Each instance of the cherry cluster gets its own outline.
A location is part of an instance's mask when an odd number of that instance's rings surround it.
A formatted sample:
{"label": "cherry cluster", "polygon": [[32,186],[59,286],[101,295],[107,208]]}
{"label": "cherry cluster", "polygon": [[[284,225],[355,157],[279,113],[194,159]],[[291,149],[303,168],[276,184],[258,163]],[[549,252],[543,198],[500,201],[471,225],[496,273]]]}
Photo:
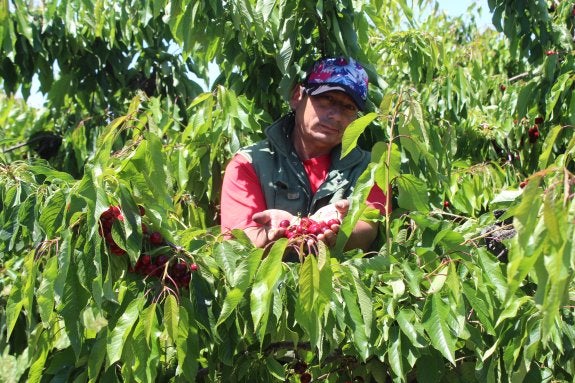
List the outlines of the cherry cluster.
{"label": "cherry cluster", "polygon": [[528,130],[529,141],[530,143],[534,143],[539,139],[540,135],[539,127],[538,124],[533,124]]}
{"label": "cherry cluster", "polygon": [[176,259],[172,262],[175,259],[162,254],[154,257],[148,254],[142,254],[137,261],[132,271],[140,275],[160,278],[160,279],[164,280],[166,279],[179,288],[188,286],[191,280],[191,274],[198,269],[197,264],[193,263],[189,265],[187,262],[181,259]]}
{"label": "cherry cluster", "polygon": [[308,383],[310,382],[312,377],[310,373],[308,371],[307,373],[308,365],[304,361],[298,360],[294,365],[293,367],[294,371],[298,376],[299,374],[300,382],[303,383]]}
{"label": "cherry cluster", "polygon": [[279,226],[286,229],[284,236],[289,239],[309,236],[316,236],[323,233],[327,230],[331,229],[333,225],[340,225],[341,221],[336,218],[330,219],[326,221],[317,221],[309,217],[302,217],[298,223],[293,224],[288,220],[284,220],[280,222]]}
{"label": "cherry cluster", "polygon": [[[157,277],[163,281],[167,281],[179,288],[188,286],[191,279],[191,273],[197,271],[198,267],[196,263],[189,264],[184,260],[174,255],[173,250],[178,247],[166,241],[160,232],[154,231],[150,233],[146,224],[142,222],[141,226],[144,240],[142,244],[142,251],[135,265],[129,269],[131,272],[148,277]],[[100,216],[100,224],[99,233],[105,240],[112,254],[119,256],[126,254],[126,251],[120,247],[114,240],[111,233],[114,222],[124,220],[122,212],[119,206],[111,206]],[[139,212],[141,216],[145,216],[145,209],[140,206]]]}
{"label": "cherry cluster", "polygon": [[100,217],[99,233],[105,240],[110,249],[110,252],[115,255],[121,256],[127,252],[118,246],[118,245],[114,240],[112,236],[112,229],[114,222],[124,220],[123,214],[118,206],[110,206],[107,210],[102,213]]}

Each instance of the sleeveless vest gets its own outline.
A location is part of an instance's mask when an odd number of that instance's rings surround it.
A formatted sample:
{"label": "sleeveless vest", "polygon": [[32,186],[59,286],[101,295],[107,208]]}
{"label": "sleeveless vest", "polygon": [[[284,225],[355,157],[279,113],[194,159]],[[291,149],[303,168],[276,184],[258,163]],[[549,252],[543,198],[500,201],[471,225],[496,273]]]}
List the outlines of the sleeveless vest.
{"label": "sleeveless vest", "polygon": [[370,154],[356,146],[344,159],[340,159],[341,145],[333,149],[331,155],[331,165],[326,178],[314,195],[311,191],[311,187],[302,163],[297,154],[290,139],[295,123],[294,115],[290,114],[279,119],[265,130],[266,139],[241,149],[239,154],[244,155],[253,166],[258,177],[263,191],[268,209],[272,208],[285,210],[295,215],[306,216],[329,204],[348,197],[352,194],[356,181],[370,162]]}

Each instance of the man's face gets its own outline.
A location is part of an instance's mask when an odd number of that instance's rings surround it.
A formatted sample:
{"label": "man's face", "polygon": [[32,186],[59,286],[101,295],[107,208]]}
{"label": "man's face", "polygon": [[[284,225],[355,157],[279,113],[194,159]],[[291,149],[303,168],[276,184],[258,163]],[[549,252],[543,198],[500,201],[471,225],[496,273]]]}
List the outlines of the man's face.
{"label": "man's face", "polygon": [[300,86],[299,93],[297,89],[292,98],[292,108],[294,108],[296,117],[296,128],[301,136],[305,141],[329,150],[341,143],[344,132],[348,125],[357,118],[358,109],[352,98],[343,92],[337,91],[330,91],[315,96],[307,95]]}

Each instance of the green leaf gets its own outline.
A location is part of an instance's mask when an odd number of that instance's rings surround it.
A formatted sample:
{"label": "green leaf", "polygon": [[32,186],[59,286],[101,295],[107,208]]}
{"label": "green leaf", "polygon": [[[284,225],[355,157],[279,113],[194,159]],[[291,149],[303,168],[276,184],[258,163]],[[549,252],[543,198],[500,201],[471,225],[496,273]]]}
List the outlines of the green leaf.
{"label": "green leaf", "polygon": [[[462,286],[464,296],[468,301],[475,312],[480,322],[486,329],[488,334],[495,334],[493,322],[494,321],[493,314],[493,310],[494,302],[490,296],[484,292],[484,289],[472,287],[469,283],[463,283]],[[480,286],[485,282],[479,281],[476,283]]]}
{"label": "green leaf", "polygon": [[386,116],[389,114],[391,107],[393,98],[397,95],[393,93],[386,93],[383,97],[381,102],[379,106],[379,112],[382,116]]}
{"label": "green leaf", "polygon": [[387,143],[379,142],[374,145],[371,152],[372,160],[378,163],[375,176],[375,180],[382,190],[386,190],[393,180],[401,174],[401,149],[394,143],[391,144],[391,153],[388,152],[389,146]]}
{"label": "green leaf", "polygon": [[76,262],[73,259],[70,263],[66,276],[61,304],[59,305],[58,310],[64,320],[66,326],[65,329],[71,344],[77,356],[81,354],[82,345],[84,341],[84,333],[78,315],[83,311],[87,304],[89,299],[89,294],[80,283],[78,269]]}
{"label": "green leaf", "polygon": [[396,180],[399,193],[398,198],[399,206],[408,210],[415,211],[428,212],[429,208],[427,188],[425,182],[418,178],[410,174],[405,174],[398,177]]}
{"label": "green leaf", "polygon": [[42,321],[46,326],[50,321],[50,319],[54,310],[55,300],[54,285],[58,272],[57,257],[51,257],[46,262],[42,275],[42,280],[36,293],[36,297],[38,304],[38,309]]}
{"label": "green leaf", "polygon": [[279,363],[276,359],[270,356],[265,359],[266,366],[270,374],[278,381],[285,381],[286,379],[286,374],[283,365]]}
{"label": "green leaf", "polygon": [[163,323],[166,330],[172,341],[176,341],[178,337],[179,311],[179,306],[177,300],[174,295],[169,294],[166,298],[164,304],[164,312]]}
{"label": "green leaf", "polygon": [[374,112],[370,112],[365,115],[360,117],[355,120],[346,128],[342,139],[342,143],[341,158],[345,157],[351,150],[357,146],[357,141],[358,139],[367,127],[374,119],[378,117],[378,114]]}
{"label": "green leaf", "polygon": [[250,296],[250,304],[252,317],[254,328],[262,341],[267,325],[270,309],[273,290],[278,282],[282,272],[282,258],[287,245],[287,239],[283,238],[274,243],[267,257],[262,262],[257,272]]}
{"label": "green leaf", "polygon": [[500,314],[495,325],[496,327],[503,323],[506,319],[516,319],[518,310],[524,305],[531,302],[532,303],[533,298],[529,296],[524,296],[518,298],[512,299],[505,305],[503,310]]}
{"label": "green leaf", "polygon": [[346,310],[350,320],[348,324],[353,333],[352,340],[361,359],[365,361],[368,357],[370,352],[370,344],[366,332],[366,328],[361,311],[357,303],[357,296],[356,292],[345,288],[342,288],[341,292],[344,299]]}
{"label": "green leaf", "polygon": [[437,350],[450,362],[455,366],[455,340],[450,332],[447,322],[449,314],[449,306],[444,302],[439,294],[434,294],[426,303],[424,307],[423,314],[422,323],[431,341],[432,346]]}
{"label": "green leaf", "polygon": [[108,367],[112,366],[115,363],[121,358],[125,342],[129,334],[137,320],[142,306],[145,302],[144,297],[141,295],[131,301],[121,316],[109,335],[107,343]]}
{"label": "green leaf", "polygon": [[397,377],[405,377],[405,367],[403,362],[404,358],[402,354],[401,334],[397,326],[392,326],[389,332],[389,343],[388,350],[387,354],[390,367]]}
{"label": "green leaf", "polygon": [[435,273],[432,280],[429,288],[427,292],[428,295],[434,294],[440,291],[443,287],[447,279],[448,275],[449,265],[445,263],[445,265],[438,269]]}
{"label": "green leaf", "polygon": [[365,327],[365,333],[368,338],[371,336],[371,330],[373,318],[373,299],[370,291],[361,280],[358,276],[354,274],[353,279],[358,300],[359,306]]}
{"label": "green leaf", "polygon": [[543,215],[544,221],[546,228],[547,233],[552,243],[556,246],[560,246],[563,241],[563,237],[560,222],[564,222],[563,215],[563,205],[559,209],[556,205],[556,202],[554,198],[553,193],[546,193],[544,197],[543,210]]}
{"label": "green leaf", "polygon": [[541,153],[539,157],[538,168],[540,169],[544,169],[548,167],[552,151],[559,133],[564,129],[559,125],[552,128],[548,134],[547,134],[543,143],[543,147]]}
{"label": "green leaf", "polygon": [[195,321],[193,308],[189,301],[184,301],[182,304],[183,308],[180,312],[180,318],[178,336],[176,340],[177,349],[178,369],[182,371],[184,376],[187,381],[191,382],[196,380],[196,376],[198,369],[198,360],[200,357],[200,351],[198,331]]}
{"label": "green leaf", "polygon": [[397,315],[396,319],[400,329],[404,333],[414,347],[421,348],[426,346],[427,343],[425,338],[423,336],[423,329],[420,330],[421,325],[414,311],[410,309],[401,309]]}
{"label": "green leaf", "polygon": [[48,237],[55,237],[60,228],[63,223],[64,212],[66,201],[66,197],[62,189],[60,189],[49,198],[40,213],[39,222]]}
{"label": "green leaf", "polygon": [[224,322],[233,312],[239,303],[242,301],[245,291],[238,288],[233,288],[226,294],[220,315],[216,324],[218,326]]}
{"label": "green leaf", "polygon": [[299,271],[299,275],[298,288],[299,292],[296,307],[295,317],[300,325],[308,335],[310,339],[310,343],[315,347],[319,345],[320,337],[320,325],[319,320],[323,314],[319,311],[316,303],[319,294],[320,276],[317,262],[314,256],[307,256]]}
{"label": "green leaf", "polygon": [[41,382],[44,372],[46,361],[51,347],[49,330],[44,330],[41,325],[38,325],[35,331],[35,335],[30,340],[34,347],[34,353],[30,357],[31,364],[29,369],[27,382],[31,382],[36,383]]}
{"label": "green leaf", "polygon": [[88,374],[90,383],[94,382],[98,382],[98,377],[105,359],[106,353],[106,345],[107,329],[104,327],[103,331],[98,334],[94,343],[90,351],[88,362]]}

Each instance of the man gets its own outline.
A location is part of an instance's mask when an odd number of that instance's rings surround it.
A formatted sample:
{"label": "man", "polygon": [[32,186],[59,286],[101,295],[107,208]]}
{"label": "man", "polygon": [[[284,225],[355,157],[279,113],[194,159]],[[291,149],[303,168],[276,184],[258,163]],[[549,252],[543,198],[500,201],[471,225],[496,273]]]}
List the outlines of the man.
{"label": "man", "polygon": [[[357,118],[359,110],[364,110],[367,98],[368,78],[362,66],[353,59],[338,57],[321,59],[315,63],[303,84],[299,84],[294,88],[290,100],[291,113],[281,118],[265,130],[266,139],[240,150],[227,166],[223,182],[221,202],[221,226],[224,233],[237,228],[243,229],[256,247],[263,247],[284,235],[286,230],[279,223],[285,220],[293,222],[294,217],[304,217],[317,212],[321,208],[327,218],[343,218],[348,211],[349,203],[347,199],[353,191],[355,183],[370,161],[370,153],[356,148],[340,160],[342,137],[347,126]],[[367,249],[376,237],[378,229],[378,222],[358,221],[345,247]],[[386,197],[378,186],[372,189],[367,202],[385,213]],[[330,246],[335,244],[339,224],[334,224],[316,237]]]}

